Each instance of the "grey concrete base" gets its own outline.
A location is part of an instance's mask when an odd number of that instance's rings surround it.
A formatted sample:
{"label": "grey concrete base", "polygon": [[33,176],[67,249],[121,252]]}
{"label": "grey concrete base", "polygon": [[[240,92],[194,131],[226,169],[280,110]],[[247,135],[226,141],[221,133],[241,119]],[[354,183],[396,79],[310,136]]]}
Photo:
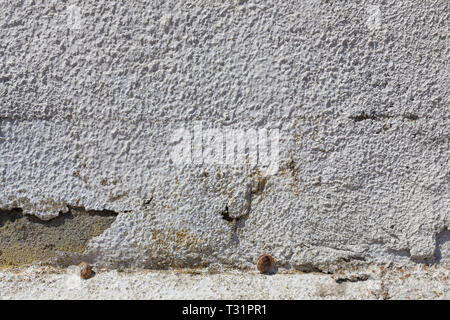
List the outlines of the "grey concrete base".
{"label": "grey concrete base", "polygon": [[423,268],[381,269],[377,268],[361,269],[357,271],[349,271],[334,275],[315,273],[281,273],[273,275],[262,275],[255,272],[244,272],[224,270],[207,269],[168,271],[136,271],[132,272],[100,271],[91,279],[83,280],[76,274],[76,268],[58,269],[43,267],[34,267],[16,271],[0,271],[0,299],[175,299],[251,299],[255,300],[278,299],[450,299],[449,290],[450,283],[449,278],[450,270],[443,268]]}

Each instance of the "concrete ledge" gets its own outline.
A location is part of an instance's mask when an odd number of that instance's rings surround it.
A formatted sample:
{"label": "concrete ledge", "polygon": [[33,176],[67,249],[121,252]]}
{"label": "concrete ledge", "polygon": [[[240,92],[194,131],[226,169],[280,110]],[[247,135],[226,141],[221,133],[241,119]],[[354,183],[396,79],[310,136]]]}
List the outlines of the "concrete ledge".
{"label": "concrete ledge", "polygon": [[262,275],[255,272],[242,272],[223,269],[218,274],[216,269],[186,269],[174,271],[135,271],[131,272],[101,271],[97,270],[96,275],[91,279],[83,280],[76,274],[73,268],[65,269],[57,269],[46,267],[33,267],[19,270],[0,271],[0,299],[143,299],[251,299],[255,300],[278,299],[450,299],[448,288],[450,284],[449,278],[450,272],[449,268],[421,267],[396,269],[392,268],[373,268],[348,271],[333,275],[314,273],[281,273],[273,275]]}

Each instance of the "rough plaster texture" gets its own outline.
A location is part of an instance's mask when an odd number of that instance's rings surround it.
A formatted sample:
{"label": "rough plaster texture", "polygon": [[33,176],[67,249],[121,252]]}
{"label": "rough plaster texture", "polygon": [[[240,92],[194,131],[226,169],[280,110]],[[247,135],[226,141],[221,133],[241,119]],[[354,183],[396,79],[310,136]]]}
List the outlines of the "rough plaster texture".
{"label": "rough plaster texture", "polygon": [[[290,268],[330,270],[343,263],[437,262],[448,263],[450,206],[449,7],[448,0],[418,1],[139,1],[24,1],[1,0],[0,13],[0,209],[19,208],[46,221],[75,206],[90,210],[112,210],[119,214],[109,229],[90,241],[82,258],[102,266],[163,268],[171,266],[192,266],[218,263],[249,268],[260,253],[269,251],[281,266]],[[178,128],[192,129],[195,123],[221,131],[273,129],[280,130],[278,171],[270,174],[246,160],[234,166],[202,163],[175,164],[171,155],[174,147],[173,134]]]}

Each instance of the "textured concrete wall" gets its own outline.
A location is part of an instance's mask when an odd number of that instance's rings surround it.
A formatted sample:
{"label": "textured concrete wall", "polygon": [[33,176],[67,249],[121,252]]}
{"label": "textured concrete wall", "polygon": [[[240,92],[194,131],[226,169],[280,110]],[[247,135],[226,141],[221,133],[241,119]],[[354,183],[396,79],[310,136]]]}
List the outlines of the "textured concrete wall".
{"label": "textured concrete wall", "polygon": [[102,265],[149,267],[192,266],[219,263],[242,267],[252,266],[259,253],[270,252],[282,266],[304,269],[328,269],[343,263],[408,262],[448,262],[450,258],[449,225],[450,213],[449,0],[417,1],[244,1],[113,1],[109,0],[65,1],[0,0],[0,209],[18,209],[47,221],[76,207],[86,210],[112,210],[119,215],[101,235],[90,240],[85,253],[66,253],[60,261],[85,258]]}

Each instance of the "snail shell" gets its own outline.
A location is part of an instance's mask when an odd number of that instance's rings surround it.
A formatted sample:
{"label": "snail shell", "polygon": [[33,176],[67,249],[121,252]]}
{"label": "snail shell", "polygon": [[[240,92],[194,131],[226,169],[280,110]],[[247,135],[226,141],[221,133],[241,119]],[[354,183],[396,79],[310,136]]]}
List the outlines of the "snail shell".
{"label": "snail shell", "polygon": [[272,267],[274,263],[274,261],[273,257],[267,254],[262,254],[264,255],[259,256],[256,263],[257,269],[262,273],[267,273]]}

